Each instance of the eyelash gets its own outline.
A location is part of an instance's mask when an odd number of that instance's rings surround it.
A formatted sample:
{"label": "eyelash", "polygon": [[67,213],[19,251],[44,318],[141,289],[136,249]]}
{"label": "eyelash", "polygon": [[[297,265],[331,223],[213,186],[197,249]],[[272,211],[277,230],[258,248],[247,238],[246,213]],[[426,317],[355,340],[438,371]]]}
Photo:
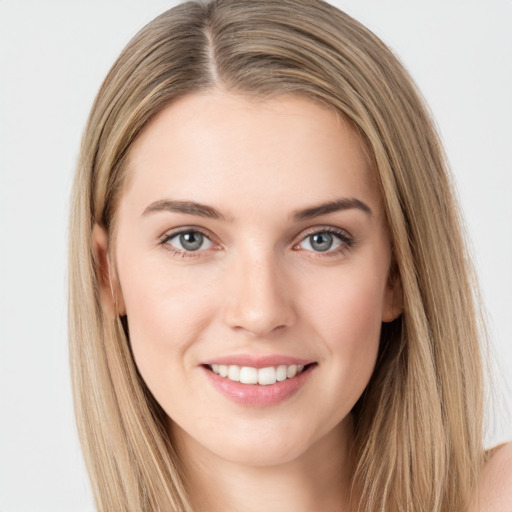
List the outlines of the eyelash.
{"label": "eyelash", "polygon": [[[293,249],[299,251],[299,245],[315,234],[320,234],[327,233],[333,235],[338,238],[341,243],[338,247],[333,250],[319,251],[307,250],[316,257],[332,257],[342,255],[354,247],[354,239],[349,233],[343,230],[329,226],[324,227],[317,227],[311,228],[301,237],[299,241],[293,244]],[[183,234],[198,233],[207,239],[215,246],[215,242],[211,240],[211,234],[198,227],[191,226],[166,233],[161,239],[160,244],[174,256],[182,259],[189,258],[194,258],[201,257],[201,253],[207,249],[194,251],[178,249],[169,244],[169,241]]]}
{"label": "eyelash", "polygon": [[300,244],[315,234],[320,234],[327,233],[336,236],[341,242],[339,246],[333,250],[330,249],[325,251],[309,251],[316,257],[333,257],[342,255],[354,247],[354,239],[349,233],[343,230],[329,226],[324,227],[317,227],[311,228],[301,237],[300,241],[293,245],[294,250]]}
{"label": "eyelash", "polygon": [[191,251],[183,250],[178,249],[169,244],[169,241],[183,234],[198,233],[215,245],[213,241],[211,241],[212,235],[200,228],[193,226],[182,228],[175,231],[169,232],[164,235],[161,240],[161,245],[167,250],[172,253],[172,255],[182,259],[189,258],[196,258],[201,256],[201,254],[204,250]]}

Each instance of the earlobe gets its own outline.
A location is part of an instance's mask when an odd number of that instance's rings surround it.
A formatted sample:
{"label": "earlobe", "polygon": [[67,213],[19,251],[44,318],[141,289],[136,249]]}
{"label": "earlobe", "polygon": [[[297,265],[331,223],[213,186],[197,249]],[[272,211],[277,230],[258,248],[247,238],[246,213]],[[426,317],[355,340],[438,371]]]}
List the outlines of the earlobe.
{"label": "earlobe", "polygon": [[102,306],[104,311],[108,316],[115,317],[122,316],[126,314],[124,302],[114,267],[109,258],[108,245],[108,233],[104,228],[95,223],[92,233],[92,245],[94,253],[99,293]]}

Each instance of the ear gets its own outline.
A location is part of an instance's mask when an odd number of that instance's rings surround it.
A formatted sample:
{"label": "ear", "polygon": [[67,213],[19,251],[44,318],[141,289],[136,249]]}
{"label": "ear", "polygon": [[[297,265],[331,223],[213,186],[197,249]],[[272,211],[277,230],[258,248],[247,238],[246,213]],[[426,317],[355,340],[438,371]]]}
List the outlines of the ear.
{"label": "ear", "polygon": [[385,292],[382,318],[382,322],[391,322],[398,318],[403,313],[403,294],[401,280],[395,263],[392,263]]}
{"label": "ear", "polygon": [[109,258],[108,245],[108,233],[104,228],[97,224],[93,226],[92,239],[92,246],[94,252],[100,299],[104,312],[111,317],[125,316],[126,312],[124,301],[115,270],[113,265]]}

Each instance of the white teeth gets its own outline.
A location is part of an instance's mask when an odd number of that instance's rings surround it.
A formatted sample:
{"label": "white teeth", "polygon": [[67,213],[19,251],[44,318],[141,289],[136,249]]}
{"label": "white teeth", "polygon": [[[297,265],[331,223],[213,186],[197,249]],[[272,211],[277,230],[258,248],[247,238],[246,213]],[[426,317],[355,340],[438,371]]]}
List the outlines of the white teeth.
{"label": "white teeth", "polygon": [[241,369],[239,366],[234,365],[230,365],[228,371],[228,378],[233,381],[240,381],[240,377]]}
{"label": "white teeth", "polygon": [[293,378],[297,373],[297,365],[289,365],[287,369],[287,377],[289,378]]}
{"label": "white teeth", "polygon": [[246,384],[257,384],[258,382],[258,371],[256,368],[248,367],[242,367],[240,371],[240,382]]}
{"label": "white teeth", "polygon": [[225,377],[233,381],[240,382],[244,384],[250,384],[269,385],[286,380],[288,378],[292,378],[301,373],[304,369],[304,365],[280,365],[276,367],[269,367],[257,369],[252,367],[242,367],[235,365],[223,365],[213,364],[210,367],[213,372],[223,377]]}
{"label": "white teeth", "polygon": [[278,381],[282,381],[286,380],[287,376],[287,366],[285,365],[281,365],[277,367],[276,372],[276,380]]}
{"label": "white teeth", "polygon": [[266,368],[262,368],[258,370],[258,384],[263,385],[267,385],[274,384],[276,381],[276,369],[273,367],[268,367]]}

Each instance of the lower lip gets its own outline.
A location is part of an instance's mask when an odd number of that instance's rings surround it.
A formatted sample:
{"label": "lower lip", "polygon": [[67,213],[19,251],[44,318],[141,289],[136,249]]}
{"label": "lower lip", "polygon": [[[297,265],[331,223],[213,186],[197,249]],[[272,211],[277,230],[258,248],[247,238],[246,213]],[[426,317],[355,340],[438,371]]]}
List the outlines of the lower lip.
{"label": "lower lip", "polygon": [[243,384],[218,375],[207,368],[201,367],[209,381],[219,392],[234,402],[242,405],[254,407],[264,407],[276,405],[290,398],[304,386],[313,370],[318,365],[314,364],[309,367],[296,376],[286,380],[269,385]]}

